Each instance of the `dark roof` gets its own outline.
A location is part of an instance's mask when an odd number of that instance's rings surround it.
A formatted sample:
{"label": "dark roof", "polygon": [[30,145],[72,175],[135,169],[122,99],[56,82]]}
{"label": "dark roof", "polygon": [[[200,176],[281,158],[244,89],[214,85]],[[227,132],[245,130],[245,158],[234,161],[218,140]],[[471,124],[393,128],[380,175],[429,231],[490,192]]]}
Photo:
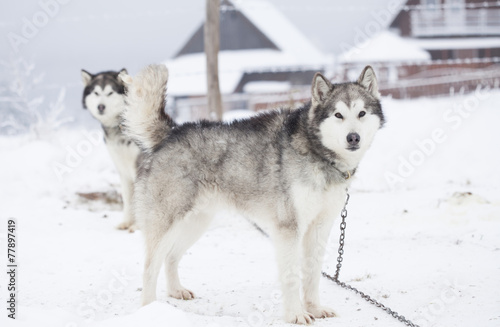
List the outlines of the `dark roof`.
{"label": "dark roof", "polygon": [[[243,14],[228,1],[223,1],[220,13],[220,50],[235,50],[258,49],[273,49],[278,50],[279,48]],[[187,54],[204,52],[204,22],[188,41],[174,57],[175,58]]]}

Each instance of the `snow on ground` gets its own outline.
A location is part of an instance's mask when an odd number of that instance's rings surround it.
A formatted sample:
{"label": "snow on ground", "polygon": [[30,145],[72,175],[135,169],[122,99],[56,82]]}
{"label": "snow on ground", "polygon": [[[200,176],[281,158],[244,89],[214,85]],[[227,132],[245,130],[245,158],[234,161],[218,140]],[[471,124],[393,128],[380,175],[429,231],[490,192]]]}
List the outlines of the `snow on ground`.
{"label": "snow on ground", "polygon": [[[0,138],[0,203],[2,209],[0,227],[0,257],[6,258],[6,220],[12,217],[17,219],[19,307],[17,321],[7,320],[4,308],[1,317],[11,326],[63,327],[158,326],[286,326],[281,320],[281,301],[273,250],[270,242],[242,217],[221,212],[209,230],[186,254],[180,265],[181,280],[198,296],[193,302],[167,298],[163,273],[158,284],[158,301],[140,309],[140,294],[143,257],[141,232],[130,234],[113,228],[121,221],[121,212],[106,204],[86,204],[79,201],[76,192],[109,192],[120,184],[98,131],[60,131],[39,141],[26,137]],[[383,99],[387,121],[359,169],[351,190],[344,263],[340,277],[422,326],[500,326],[500,185],[500,154],[497,150],[500,92],[479,93],[468,96],[407,101]],[[315,322],[315,326],[404,326],[399,322],[355,295],[323,279],[320,286],[323,304],[336,308],[339,317]],[[337,222],[328,246],[324,269],[333,274],[335,269],[338,228]],[[3,273],[0,282],[0,299],[5,307],[7,276]]]}

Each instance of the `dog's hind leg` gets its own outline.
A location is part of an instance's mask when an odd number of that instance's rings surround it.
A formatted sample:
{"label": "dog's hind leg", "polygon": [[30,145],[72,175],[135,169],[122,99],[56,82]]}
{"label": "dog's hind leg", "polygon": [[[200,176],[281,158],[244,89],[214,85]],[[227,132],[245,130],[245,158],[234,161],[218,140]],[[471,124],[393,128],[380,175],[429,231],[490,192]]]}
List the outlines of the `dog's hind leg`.
{"label": "dog's hind leg", "polygon": [[145,232],[146,246],[146,256],[143,277],[142,304],[144,306],[156,300],[156,291],[158,275],[162,264],[162,260],[168,252],[172,246],[170,240],[166,236],[167,233],[163,234],[157,233],[154,234]]}
{"label": "dog's hind leg", "polygon": [[213,217],[211,213],[200,212],[195,214],[191,213],[181,221],[178,222],[175,229],[171,231],[167,237],[172,238],[174,241],[172,249],[165,257],[165,269],[167,284],[167,291],[169,296],[179,299],[189,300],[195,297],[193,292],[185,288],[181,285],[178,273],[178,264],[186,250],[196,242],[207,228]]}
{"label": "dog's hind leg", "polygon": [[121,174],[120,178],[122,186],[122,190],[123,208],[124,218],[123,222],[116,227],[121,230],[129,229],[129,232],[133,232],[138,228],[135,224],[134,214],[132,208],[132,201],[134,189],[134,181],[131,179],[122,175]]}

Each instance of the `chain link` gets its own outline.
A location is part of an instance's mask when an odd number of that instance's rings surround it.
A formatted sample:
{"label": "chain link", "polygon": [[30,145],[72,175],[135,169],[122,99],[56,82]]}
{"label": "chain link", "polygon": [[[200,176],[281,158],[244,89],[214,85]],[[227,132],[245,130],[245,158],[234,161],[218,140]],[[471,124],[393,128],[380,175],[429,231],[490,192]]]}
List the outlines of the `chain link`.
{"label": "chain link", "polygon": [[341,287],[352,291],[368,302],[380,308],[393,317],[403,323],[407,326],[414,327],[421,327],[415,324],[408,319],[379,302],[361,291],[350,285],[340,281],[339,278],[340,270],[342,266],[344,250],[344,245],[347,213],[347,207],[350,196],[347,191],[346,201],[343,208],[341,212],[341,216],[342,220],[340,226],[340,231],[339,244],[337,262],[335,275],[333,277],[325,272],[322,272],[322,275],[328,279],[334,282]]}

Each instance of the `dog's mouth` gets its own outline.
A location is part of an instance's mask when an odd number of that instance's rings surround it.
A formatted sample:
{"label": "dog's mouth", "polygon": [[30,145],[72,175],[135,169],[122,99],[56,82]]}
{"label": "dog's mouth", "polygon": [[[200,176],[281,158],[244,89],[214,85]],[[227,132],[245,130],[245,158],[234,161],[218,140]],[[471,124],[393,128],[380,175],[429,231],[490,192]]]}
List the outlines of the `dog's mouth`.
{"label": "dog's mouth", "polygon": [[353,146],[351,146],[347,147],[347,150],[355,152],[353,151],[355,151],[359,149],[359,146],[357,145]]}

